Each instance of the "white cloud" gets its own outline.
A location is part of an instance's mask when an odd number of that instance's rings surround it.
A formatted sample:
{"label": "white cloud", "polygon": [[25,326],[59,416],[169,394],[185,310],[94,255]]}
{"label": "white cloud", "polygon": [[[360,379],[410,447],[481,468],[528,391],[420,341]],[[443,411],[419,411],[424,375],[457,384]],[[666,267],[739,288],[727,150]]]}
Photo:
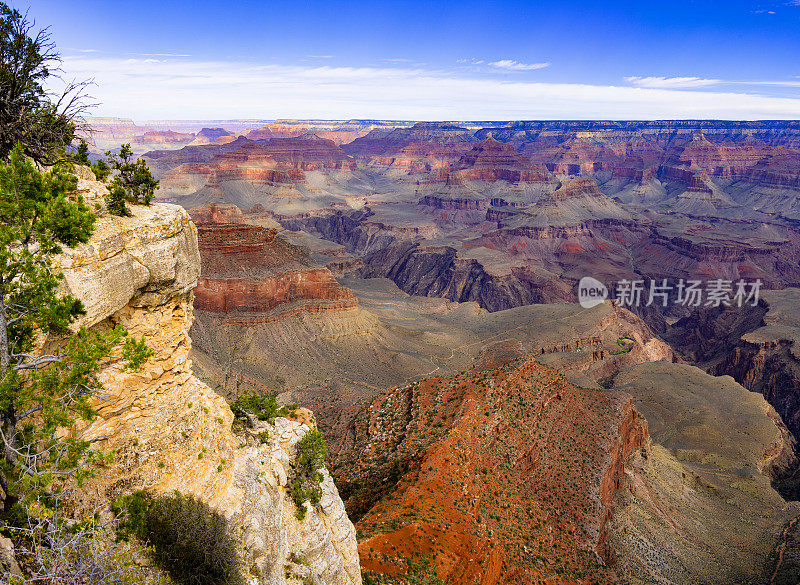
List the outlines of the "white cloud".
{"label": "white cloud", "polygon": [[746,93],[564,83],[538,83],[472,76],[416,67],[354,67],[259,65],[241,62],[201,61],[190,59],[132,59],[66,55],[62,64],[66,78],[94,78],[96,83],[91,92],[102,105],[92,114],[129,117],[140,120],[161,119],[368,118],[434,120],[515,119],[632,119],[679,118],[777,119],[800,118],[800,99]]}
{"label": "white cloud", "polygon": [[330,59],[335,57],[332,55],[307,55],[307,58],[322,59]]}
{"label": "white cloud", "polygon": [[640,87],[664,89],[685,89],[702,87],[706,87],[719,84],[721,80],[696,77],[646,77],[632,76],[624,78],[625,80]]}
{"label": "white cloud", "polygon": [[522,63],[514,60],[507,59],[488,63],[491,66],[500,69],[515,71],[527,71],[536,70],[548,67],[551,64],[547,62],[528,64]]}
{"label": "white cloud", "polygon": [[783,87],[800,87],[800,81],[753,81],[733,82],[735,83],[743,85],[768,86]]}
{"label": "white cloud", "polygon": [[684,89],[703,88],[717,85],[746,86],[800,87],[800,81],[774,80],[732,80],[714,79],[695,77],[646,77],[633,76],[629,77],[624,77],[626,81],[639,87],[661,89]]}
{"label": "white cloud", "polygon": [[169,53],[132,53],[137,56],[154,57],[174,57],[187,58],[192,56],[191,54]]}

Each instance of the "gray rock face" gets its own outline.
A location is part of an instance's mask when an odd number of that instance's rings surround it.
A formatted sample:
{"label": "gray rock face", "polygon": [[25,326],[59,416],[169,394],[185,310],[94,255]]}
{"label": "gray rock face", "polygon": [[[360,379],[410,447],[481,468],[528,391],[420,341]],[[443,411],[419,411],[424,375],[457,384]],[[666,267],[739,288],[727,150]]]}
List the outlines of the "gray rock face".
{"label": "gray rock face", "polygon": [[77,325],[91,326],[120,310],[135,298],[138,306],[160,305],[171,298],[192,291],[200,272],[200,259],[195,228],[186,212],[177,205],[158,204],[150,206],[131,206],[132,217],[103,216],[99,218],[91,241],[86,245],[67,250],[55,261],[65,274],[63,291],[83,300],[87,313]]}

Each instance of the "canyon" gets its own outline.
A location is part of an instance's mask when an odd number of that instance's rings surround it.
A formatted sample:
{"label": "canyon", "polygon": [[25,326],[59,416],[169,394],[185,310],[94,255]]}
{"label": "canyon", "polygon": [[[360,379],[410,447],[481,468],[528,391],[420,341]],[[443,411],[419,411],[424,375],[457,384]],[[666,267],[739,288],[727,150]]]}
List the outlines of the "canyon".
{"label": "canyon", "polygon": [[[192,337],[181,345],[181,359],[191,358],[192,370],[181,369],[224,421],[217,441],[225,462],[220,494],[245,485],[256,447],[230,452],[225,404],[249,389],[310,409],[330,451],[329,507],[314,511],[310,538],[332,543],[337,576],[317,574],[321,582],[356,582],[354,564],[378,583],[403,583],[410,565],[425,555],[446,583],[789,583],[800,568],[797,440],[800,424],[795,310],[800,284],[800,126],[795,122],[513,122],[281,121],[235,127],[208,123],[196,128],[122,128],[159,146],[142,155],[160,181],[157,205],[192,219],[202,271],[182,279],[172,318]],[[674,292],[661,304],[624,307],[612,297],[623,280],[761,281],[761,300],[748,306],[693,307],[675,302]],[[276,419],[272,454],[291,468],[292,444],[305,430],[301,422]],[[587,310],[575,303],[577,282],[588,275],[609,286],[612,298]],[[246,506],[231,496],[213,496],[205,478],[189,484],[239,522],[250,521]],[[281,523],[290,551],[298,529],[283,514]],[[155,482],[144,462],[130,485]],[[258,567],[265,576],[281,562],[265,556]],[[97,309],[102,321],[121,308]],[[274,487],[281,494],[281,473],[274,471]]]}

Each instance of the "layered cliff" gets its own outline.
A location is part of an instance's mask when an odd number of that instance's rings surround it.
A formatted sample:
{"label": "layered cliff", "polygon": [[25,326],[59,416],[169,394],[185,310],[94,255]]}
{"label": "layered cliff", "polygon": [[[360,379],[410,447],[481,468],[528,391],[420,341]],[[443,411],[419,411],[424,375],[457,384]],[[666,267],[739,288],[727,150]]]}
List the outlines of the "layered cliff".
{"label": "layered cliff", "polygon": [[[736,307],[699,310],[674,324],[669,333],[669,341],[692,362],[716,375],[730,375],[750,391],[760,393],[772,406],[795,438],[800,438],[800,359],[797,348],[800,341],[800,329],[795,308],[800,300],[800,291],[792,288],[780,291],[765,291],[760,302],[755,306]],[[794,499],[800,494],[800,473],[796,464],[788,474],[776,477],[781,490]]]}
{"label": "layered cliff", "polygon": [[[113,358],[101,374],[108,395],[96,402],[99,418],[80,429],[80,436],[99,448],[115,452],[114,462],[76,494],[74,505],[85,513],[93,513],[118,496],[140,489],[163,495],[176,490],[199,497],[227,518],[231,532],[240,538],[240,553],[253,582],[262,584],[311,582],[348,584],[361,582],[354,533],[330,476],[325,471],[321,504],[310,506],[305,521],[296,520],[294,505],[287,494],[287,480],[293,474],[297,441],[310,429],[307,425],[279,418],[269,428],[269,441],[232,432],[233,414],[224,400],[193,376],[188,354],[192,345],[188,333],[193,319],[192,292],[201,267],[196,231],[186,212],[175,206],[158,204],[149,207],[133,206],[131,218],[102,217],[90,242],[66,253],[57,261],[65,276],[64,289],[82,300],[88,312],[77,325],[104,329],[120,324],[137,337],[144,336],[153,353],[140,373],[124,371]],[[96,182],[82,181],[80,187],[86,192],[102,196],[105,188]]]}
{"label": "layered cliff", "polygon": [[434,180],[441,181],[454,185],[462,184],[468,181],[479,181],[492,182],[497,181],[520,182],[547,182],[555,180],[543,165],[534,165],[529,158],[517,152],[511,144],[499,142],[490,137],[477,144],[460,158],[458,162],[434,175]]}
{"label": "layered cliff", "polygon": [[457,160],[463,153],[467,152],[476,141],[471,131],[466,128],[447,123],[427,122],[419,122],[408,128],[399,128],[389,131],[377,129],[343,146],[345,152],[363,163],[381,168],[394,168],[412,172],[423,172],[442,167]]}
{"label": "layered cliff", "polygon": [[312,264],[308,250],[292,244],[277,234],[276,230],[243,223],[230,223],[216,205],[209,208],[192,209],[192,214],[198,221],[198,239],[203,268],[195,293],[195,309],[223,315],[242,324],[249,321],[262,323],[287,313],[353,310],[358,305],[353,293],[338,283],[327,268]]}

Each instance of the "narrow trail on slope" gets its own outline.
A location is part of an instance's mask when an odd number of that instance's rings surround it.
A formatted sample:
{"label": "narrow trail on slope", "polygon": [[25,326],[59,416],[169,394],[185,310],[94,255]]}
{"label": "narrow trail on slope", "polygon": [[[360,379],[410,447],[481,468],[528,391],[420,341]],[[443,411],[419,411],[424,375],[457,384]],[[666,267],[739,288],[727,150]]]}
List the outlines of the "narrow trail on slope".
{"label": "narrow trail on slope", "polygon": [[787,544],[786,539],[789,533],[792,529],[800,520],[800,516],[797,516],[790,522],[785,527],[781,534],[780,543],[775,549],[778,553],[778,557],[775,568],[769,581],[770,585],[774,584],[776,577],[777,577],[783,563]]}

